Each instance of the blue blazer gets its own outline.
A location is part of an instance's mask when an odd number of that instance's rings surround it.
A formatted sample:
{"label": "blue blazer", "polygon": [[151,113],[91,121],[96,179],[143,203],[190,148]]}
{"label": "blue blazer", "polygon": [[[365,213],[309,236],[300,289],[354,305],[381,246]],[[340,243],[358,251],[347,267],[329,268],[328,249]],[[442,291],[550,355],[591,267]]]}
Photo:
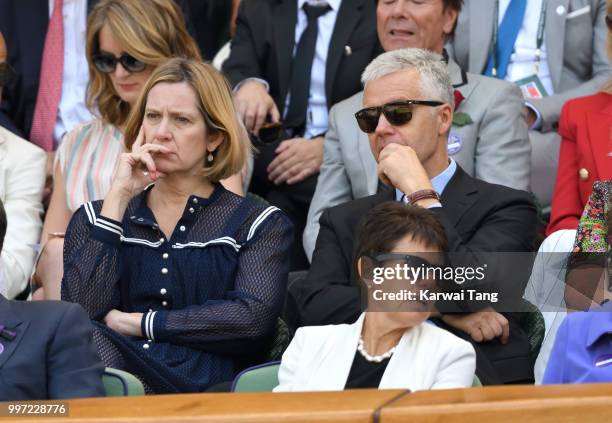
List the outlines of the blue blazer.
{"label": "blue blazer", "polygon": [[56,301],[23,302],[7,300],[0,294],[0,325],[5,325],[17,334],[11,342],[0,336],[0,401],[46,399],[64,399],[82,397],[104,396],[102,377],[104,367],[99,358],[92,337],[92,324],[82,307],[76,304]]}
{"label": "blue blazer", "polygon": [[543,380],[544,384],[612,382],[612,301],[599,308],[586,312],[576,312],[568,315],[560,325],[556,335],[554,346],[547,365]]}

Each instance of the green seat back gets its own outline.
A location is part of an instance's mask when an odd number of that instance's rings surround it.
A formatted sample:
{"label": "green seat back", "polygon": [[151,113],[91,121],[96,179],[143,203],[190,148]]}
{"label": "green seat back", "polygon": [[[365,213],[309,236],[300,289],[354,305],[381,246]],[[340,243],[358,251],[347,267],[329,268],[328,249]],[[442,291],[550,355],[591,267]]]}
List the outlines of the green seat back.
{"label": "green seat back", "polygon": [[280,362],[271,362],[249,368],[240,373],[234,380],[232,387],[232,392],[271,392],[278,384],[278,373],[280,365]]}
{"label": "green seat back", "polygon": [[103,382],[106,394],[107,397],[128,396],[137,396],[145,394],[144,388],[141,382],[133,375],[127,372],[112,368],[106,367],[103,376]]}

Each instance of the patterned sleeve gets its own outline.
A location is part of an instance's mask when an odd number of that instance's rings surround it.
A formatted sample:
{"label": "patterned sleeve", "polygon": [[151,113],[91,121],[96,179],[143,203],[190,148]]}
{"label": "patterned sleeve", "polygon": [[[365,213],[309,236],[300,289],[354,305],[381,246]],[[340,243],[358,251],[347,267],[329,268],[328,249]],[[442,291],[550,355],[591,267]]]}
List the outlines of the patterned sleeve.
{"label": "patterned sleeve", "polygon": [[609,211],[610,205],[609,199],[612,194],[612,181],[594,182],[592,194],[589,199],[580,219],[572,252],[603,253],[607,252],[609,246],[607,238],[608,234],[606,215]]}
{"label": "patterned sleeve", "polygon": [[292,226],[285,215],[278,209],[271,207],[256,220],[257,225],[241,247],[237,265],[234,289],[227,292],[224,301],[209,301],[201,305],[192,306],[179,310],[149,312],[144,315],[142,321],[142,332],[149,338],[157,342],[168,342],[185,345],[215,353],[230,354],[243,354],[247,351],[252,351],[255,342],[263,342],[270,335],[281,309],[285,295],[289,266],[288,252],[292,238]]}
{"label": "patterned sleeve", "polygon": [[84,307],[92,319],[100,320],[111,310],[119,307],[120,300],[118,284],[120,268],[120,238],[122,234],[121,223],[115,221],[96,214],[95,208],[101,208],[101,202],[92,203],[88,202],[79,208],[72,217],[67,230],[64,243],[64,272],[61,291],[62,300],[77,303]]}

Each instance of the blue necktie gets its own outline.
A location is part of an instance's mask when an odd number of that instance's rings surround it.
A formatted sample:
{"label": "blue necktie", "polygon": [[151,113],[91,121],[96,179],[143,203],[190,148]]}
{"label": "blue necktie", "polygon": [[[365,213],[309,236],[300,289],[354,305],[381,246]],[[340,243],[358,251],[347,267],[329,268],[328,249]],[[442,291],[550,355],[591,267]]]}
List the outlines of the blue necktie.
{"label": "blue necktie", "polygon": [[497,46],[493,51],[490,57],[484,74],[488,76],[493,76],[493,54],[497,54],[497,73],[496,77],[500,79],[505,79],[510,58],[525,15],[527,0],[511,0],[511,1],[505,13],[498,31]]}

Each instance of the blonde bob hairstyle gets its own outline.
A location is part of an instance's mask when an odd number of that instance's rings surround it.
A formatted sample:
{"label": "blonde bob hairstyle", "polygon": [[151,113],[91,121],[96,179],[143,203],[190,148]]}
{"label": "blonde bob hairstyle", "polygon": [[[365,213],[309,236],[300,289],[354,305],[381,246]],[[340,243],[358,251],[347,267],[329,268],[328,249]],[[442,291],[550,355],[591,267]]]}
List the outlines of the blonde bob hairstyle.
{"label": "blonde bob hairstyle", "polygon": [[193,59],[201,59],[197,44],[188,33],[182,12],[173,0],[102,0],[97,3],[88,16],[87,27],[86,52],[88,62],[90,83],[87,90],[87,106],[93,113],[97,113],[104,122],[117,126],[124,123],[129,113],[129,104],[123,101],[116,92],[108,75],[98,71],[93,64],[92,57],[99,52],[99,32],[106,25],[128,54],[150,66],[156,67],[173,57],[183,57]]}
{"label": "blonde bob hairstyle", "polygon": [[226,79],[215,69],[209,64],[190,59],[174,58],[157,68],[152,74],[143,89],[129,116],[124,138],[126,147],[129,152],[143,122],[148,95],[152,88],[159,83],[187,83],[194,91],[198,100],[197,108],[203,117],[209,137],[221,133],[224,139],[212,154],[214,158],[211,165],[205,160],[201,175],[214,183],[240,172],[249,153],[250,143],[242,127],[233,105],[231,88]]}

